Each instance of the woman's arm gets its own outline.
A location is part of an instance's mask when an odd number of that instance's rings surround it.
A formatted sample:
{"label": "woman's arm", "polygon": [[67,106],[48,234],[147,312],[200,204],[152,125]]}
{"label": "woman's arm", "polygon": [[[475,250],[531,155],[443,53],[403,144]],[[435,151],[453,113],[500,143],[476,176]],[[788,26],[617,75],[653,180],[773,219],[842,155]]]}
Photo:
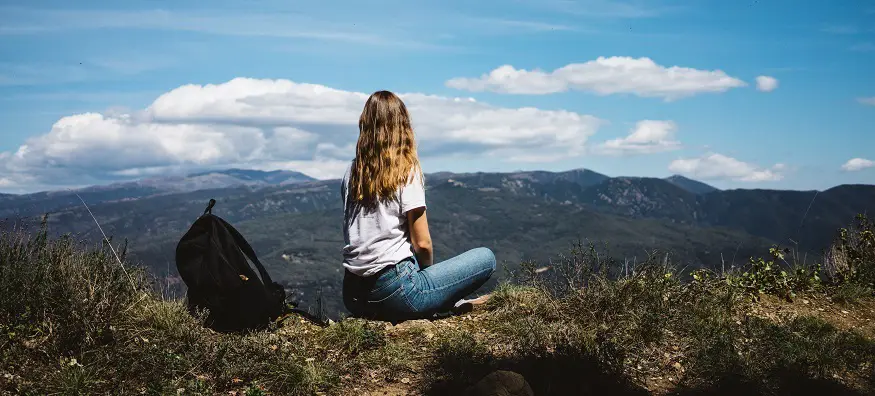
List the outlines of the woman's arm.
{"label": "woman's arm", "polygon": [[426,207],[420,207],[407,212],[408,221],[411,238],[411,240],[417,260],[422,268],[432,265],[433,261],[433,248],[427,221],[426,211]]}

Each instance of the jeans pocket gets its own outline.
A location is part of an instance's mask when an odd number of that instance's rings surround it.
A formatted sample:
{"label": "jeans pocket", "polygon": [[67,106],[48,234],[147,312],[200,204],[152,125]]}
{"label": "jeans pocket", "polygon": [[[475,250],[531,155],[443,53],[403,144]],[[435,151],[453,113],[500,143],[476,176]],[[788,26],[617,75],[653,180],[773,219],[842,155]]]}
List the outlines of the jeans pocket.
{"label": "jeans pocket", "polygon": [[399,282],[391,293],[386,294],[385,291],[388,291],[388,289],[382,291],[385,293],[372,293],[368,295],[367,299],[367,303],[372,304],[379,304],[387,301],[396,297],[403,292],[403,287]]}

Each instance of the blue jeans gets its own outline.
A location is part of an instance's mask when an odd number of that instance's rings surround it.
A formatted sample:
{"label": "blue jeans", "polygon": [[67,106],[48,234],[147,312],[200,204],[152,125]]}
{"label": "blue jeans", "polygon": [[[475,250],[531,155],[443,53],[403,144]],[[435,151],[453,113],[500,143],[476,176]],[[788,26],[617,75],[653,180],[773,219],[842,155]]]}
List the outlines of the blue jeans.
{"label": "blue jeans", "polygon": [[472,293],[484,284],[494,272],[496,267],[496,258],[489,248],[476,248],[448,260],[421,269],[415,257],[411,257],[385,269],[371,277],[361,277],[346,271],[344,279],[343,297],[345,306],[354,316],[387,321],[396,321],[425,318],[429,318],[435,314],[449,311],[455,303]]}

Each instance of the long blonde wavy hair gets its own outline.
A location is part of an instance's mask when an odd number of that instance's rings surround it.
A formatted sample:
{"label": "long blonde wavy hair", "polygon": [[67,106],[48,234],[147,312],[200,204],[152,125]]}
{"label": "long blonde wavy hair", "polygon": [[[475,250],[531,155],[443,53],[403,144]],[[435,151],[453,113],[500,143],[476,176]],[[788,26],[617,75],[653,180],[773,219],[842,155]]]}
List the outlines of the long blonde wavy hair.
{"label": "long blonde wavy hair", "polygon": [[412,177],[423,177],[417,153],[414,133],[407,108],[400,98],[391,92],[383,90],[373,93],[368,99],[360,116],[359,125],[360,134],[356,146],[356,154],[351,169],[349,181],[349,197],[366,207],[372,207],[377,203],[395,199],[398,188],[410,182]]}

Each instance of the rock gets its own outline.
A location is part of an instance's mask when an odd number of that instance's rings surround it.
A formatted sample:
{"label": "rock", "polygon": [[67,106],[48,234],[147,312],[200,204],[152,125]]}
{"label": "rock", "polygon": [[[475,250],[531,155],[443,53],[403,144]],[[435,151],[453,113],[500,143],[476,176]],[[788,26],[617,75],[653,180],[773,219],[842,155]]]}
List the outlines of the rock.
{"label": "rock", "polygon": [[420,319],[416,320],[412,320],[406,321],[399,323],[392,327],[387,325],[387,330],[394,331],[406,331],[417,328],[423,329],[435,326],[430,320],[426,319]]}
{"label": "rock", "polygon": [[487,375],[477,383],[470,387],[464,392],[464,396],[535,396],[530,386],[522,375],[510,371],[498,370]]}

